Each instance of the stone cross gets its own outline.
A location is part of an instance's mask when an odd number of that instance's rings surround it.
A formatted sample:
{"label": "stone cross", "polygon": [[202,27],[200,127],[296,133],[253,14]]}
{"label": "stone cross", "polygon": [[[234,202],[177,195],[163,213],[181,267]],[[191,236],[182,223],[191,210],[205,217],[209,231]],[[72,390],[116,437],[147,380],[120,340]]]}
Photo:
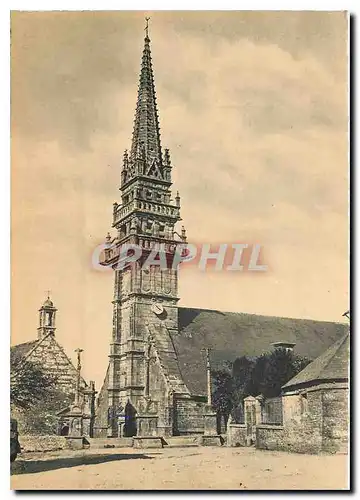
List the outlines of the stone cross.
{"label": "stone cross", "polygon": [[146,38],[148,38],[148,23],[150,19],[150,17],[147,17],[145,18],[146,22],[145,30],[146,34]]}
{"label": "stone cross", "polygon": [[78,348],[74,351],[77,353],[77,375],[76,384],[75,403],[77,405],[79,405],[80,388],[81,374],[81,354],[83,351],[83,349]]}
{"label": "stone cross", "polygon": [[212,407],[212,399],[211,380],[211,372],[210,353],[211,349],[210,348],[206,348],[201,350],[206,353],[206,359],[207,379],[207,390],[208,406]]}

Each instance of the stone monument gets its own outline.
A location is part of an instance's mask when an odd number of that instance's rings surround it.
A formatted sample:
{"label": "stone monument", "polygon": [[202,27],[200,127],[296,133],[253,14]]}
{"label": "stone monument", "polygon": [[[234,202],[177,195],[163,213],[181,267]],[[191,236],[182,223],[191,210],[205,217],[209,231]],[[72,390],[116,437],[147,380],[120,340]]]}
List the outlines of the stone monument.
{"label": "stone monument", "polygon": [[211,374],[210,349],[206,347],[205,351],[206,355],[207,382],[207,390],[208,402],[205,407],[204,414],[204,433],[200,439],[200,444],[204,446],[222,446],[222,440],[221,436],[217,433],[217,415],[212,406]]}
{"label": "stone monument", "polygon": [[83,449],[84,445],[83,422],[83,411],[81,407],[80,400],[80,392],[81,370],[81,362],[80,355],[83,350],[79,348],[74,351],[77,353],[77,376],[75,397],[75,401],[71,406],[68,414],[69,422],[69,433],[66,437],[67,441],[67,446],[71,449],[77,450],[78,449]]}

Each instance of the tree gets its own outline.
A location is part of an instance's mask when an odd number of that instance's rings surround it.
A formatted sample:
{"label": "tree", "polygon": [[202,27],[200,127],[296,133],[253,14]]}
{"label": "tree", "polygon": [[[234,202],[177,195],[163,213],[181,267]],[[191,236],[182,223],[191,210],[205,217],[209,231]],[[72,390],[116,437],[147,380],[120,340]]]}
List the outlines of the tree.
{"label": "tree", "polygon": [[229,370],[223,369],[213,373],[214,384],[213,385],[213,399],[214,405],[219,415],[223,415],[227,419],[231,412],[234,419],[239,422],[243,420],[244,416],[243,409],[243,400],[248,396],[257,396],[261,394],[267,398],[276,397],[280,395],[282,386],[303,369],[306,365],[310,363],[310,359],[296,355],[291,351],[284,349],[277,349],[270,353],[265,353],[256,358],[252,358],[245,356],[235,359]]}
{"label": "tree", "polygon": [[213,390],[212,394],[213,404],[218,414],[219,418],[223,418],[226,423],[234,404],[234,389],[233,378],[231,372],[223,369],[212,372],[213,386]]}
{"label": "tree", "polygon": [[267,398],[280,396],[283,384],[285,384],[305,367],[310,361],[309,359],[296,355],[291,351],[284,349],[277,349],[266,355],[260,371],[262,372],[257,389],[259,389],[258,394],[260,393]]}
{"label": "tree", "polygon": [[285,384],[305,367],[311,360],[306,359],[296,355],[291,351],[284,349],[275,349],[268,357],[268,361],[264,375],[262,394],[267,398],[280,396],[282,386]]}
{"label": "tree", "polygon": [[11,405],[19,409],[27,410],[34,406],[39,402],[43,400],[55,389],[56,381],[55,377],[46,373],[41,365],[25,360],[21,360],[16,363],[11,363],[10,390],[10,397]]}
{"label": "tree", "polygon": [[222,368],[212,372],[213,386],[213,403],[219,417],[226,421],[231,413],[236,421],[242,421],[244,417],[243,408],[243,401],[248,395],[257,396],[261,394],[266,398],[276,397],[280,395],[282,386],[309,364],[311,360],[294,354],[293,352],[285,349],[277,349],[270,353],[265,353],[256,358],[251,358],[244,356],[235,359],[233,363],[225,363]]}
{"label": "tree", "polygon": [[16,413],[16,417],[18,418],[21,434],[40,435],[47,435],[58,434],[59,428],[59,419],[58,412],[67,407],[72,403],[73,397],[65,394],[55,388],[50,390],[41,400],[35,402],[31,407],[26,410],[21,410]]}
{"label": "tree", "polygon": [[11,383],[10,388],[12,412],[13,416],[18,419],[20,432],[23,434],[43,434],[47,435],[52,434],[57,434],[58,428],[59,418],[57,414],[59,410],[63,409],[70,405],[73,400],[73,395],[69,395],[62,392],[58,389],[56,377],[46,372],[40,364],[19,358],[21,359],[11,359]]}
{"label": "tree", "polygon": [[281,393],[281,387],[295,375],[295,369],[293,361],[293,354],[285,349],[277,349],[268,356],[266,368],[264,374],[262,393],[265,398],[278,397]]}
{"label": "tree", "polygon": [[234,389],[233,394],[233,402],[232,415],[235,421],[243,421],[244,417],[243,402],[244,398],[249,395],[249,385],[251,380],[251,376],[256,362],[256,358],[250,358],[246,356],[239,357],[241,358],[236,358],[232,365],[232,373]]}
{"label": "tree", "polygon": [[244,392],[244,397],[250,396],[256,396],[264,392],[265,386],[265,374],[267,369],[268,361],[268,354],[262,354],[261,356],[257,357],[252,369],[247,383]]}

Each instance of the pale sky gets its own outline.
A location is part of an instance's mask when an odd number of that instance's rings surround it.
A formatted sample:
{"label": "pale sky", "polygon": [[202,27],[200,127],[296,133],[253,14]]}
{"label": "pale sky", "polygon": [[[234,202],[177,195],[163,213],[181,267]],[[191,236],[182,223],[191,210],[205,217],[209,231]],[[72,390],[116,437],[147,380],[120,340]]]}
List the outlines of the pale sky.
{"label": "pale sky", "polygon": [[201,272],[194,266],[180,273],[180,306],[185,306],[270,315],[337,321],[348,307],[348,194],[347,21],[345,13],[303,12],[87,12],[57,13],[12,13],[12,344],[37,338],[38,310],[49,288],[58,311],[57,338],[73,359],[76,346],[84,348],[84,377],[95,380],[99,390],[106,369],[112,318],[113,273],[102,273],[91,268],[91,253],[111,228],[113,201],[121,201],[118,191],[123,150],[130,147],[144,34],[144,16],[151,14],[150,37],[163,147],[168,147],[172,158],[174,186],[181,193],[181,213],[189,241],[209,243],[256,242],[264,246],[264,259],[270,270],[264,273]]}

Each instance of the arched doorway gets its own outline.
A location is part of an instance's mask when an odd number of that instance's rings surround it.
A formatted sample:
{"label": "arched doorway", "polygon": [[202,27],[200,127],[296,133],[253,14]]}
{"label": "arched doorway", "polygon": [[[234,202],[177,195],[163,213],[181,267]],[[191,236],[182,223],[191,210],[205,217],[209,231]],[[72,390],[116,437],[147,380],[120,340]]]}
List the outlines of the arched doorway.
{"label": "arched doorway", "polygon": [[125,407],[125,415],[124,436],[127,437],[131,437],[136,436],[137,432],[136,417],[137,412],[134,406],[128,401]]}
{"label": "arched doorway", "polygon": [[69,425],[66,423],[62,425],[60,431],[60,435],[63,436],[68,436],[69,432]]}

